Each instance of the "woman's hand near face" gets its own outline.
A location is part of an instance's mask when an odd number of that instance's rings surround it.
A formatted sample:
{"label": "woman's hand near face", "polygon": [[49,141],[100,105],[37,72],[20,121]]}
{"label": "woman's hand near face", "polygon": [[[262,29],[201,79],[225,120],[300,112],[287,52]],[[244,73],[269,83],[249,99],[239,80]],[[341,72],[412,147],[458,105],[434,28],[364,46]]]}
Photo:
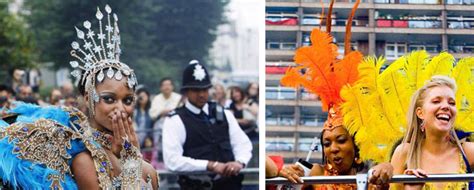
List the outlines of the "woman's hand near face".
{"label": "woman's hand near face", "polygon": [[302,167],[295,164],[292,165],[290,165],[284,166],[281,170],[278,175],[281,177],[282,177],[286,178],[293,183],[304,183],[302,179],[299,177],[304,176],[304,171]]}
{"label": "woman's hand near face", "polygon": [[377,189],[388,189],[389,187],[389,182],[391,178],[393,175],[393,166],[389,163],[382,163],[372,167],[372,169],[368,171],[372,173],[369,173],[369,183],[376,186]]}
{"label": "woman's hand near face", "polygon": [[130,143],[137,148],[139,148],[139,145],[137,136],[133,128],[133,125],[131,117],[126,114],[119,111],[114,111],[112,118],[112,128],[113,132],[112,145],[112,152],[118,157],[120,157],[120,151],[122,150],[123,146],[124,140],[126,140]]}

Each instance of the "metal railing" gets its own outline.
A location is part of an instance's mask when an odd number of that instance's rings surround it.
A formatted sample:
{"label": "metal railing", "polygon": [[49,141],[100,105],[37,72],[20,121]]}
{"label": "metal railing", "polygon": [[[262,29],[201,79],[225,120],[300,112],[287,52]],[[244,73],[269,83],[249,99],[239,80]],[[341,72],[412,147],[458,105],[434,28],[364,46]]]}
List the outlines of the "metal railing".
{"label": "metal railing", "polygon": [[[212,172],[206,171],[202,171],[184,172],[177,172],[166,170],[157,170],[158,174],[161,175],[204,175],[215,174]],[[239,171],[240,174],[258,174],[259,170],[259,168],[245,168]]]}
{"label": "metal railing", "polygon": [[[432,174],[425,178],[418,178],[412,175],[394,175],[390,181],[390,183],[417,183],[434,182],[438,182],[457,181],[455,182],[464,181],[474,181],[474,174]],[[305,184],[332,184],[341,183],[346,184],[353,183],[357,184],[358,190],[364,190],[368,188],[367,182],[368,178],[368,174],[356,174],[358,175],[336,176],[321,176],[301,177]],[[266,179],[266,184],[293,184],[285,178],[281,177]]]}
{"label": "metal railing", "polygon": [[[179,174],[180,175],[204,175],[213,174],[213,173],[208,171],[186,172],[175,172],[167,170],[157,170],[158,173],[160,178],[160,189],[176,190],[180,189],[180,187],[177,182]],[[243,187],[258,187],[259,181],[258,182],[259,169],[257,168],[245,168],[240,171],[240,174],[245,174],[245,178],[242,182]]]}

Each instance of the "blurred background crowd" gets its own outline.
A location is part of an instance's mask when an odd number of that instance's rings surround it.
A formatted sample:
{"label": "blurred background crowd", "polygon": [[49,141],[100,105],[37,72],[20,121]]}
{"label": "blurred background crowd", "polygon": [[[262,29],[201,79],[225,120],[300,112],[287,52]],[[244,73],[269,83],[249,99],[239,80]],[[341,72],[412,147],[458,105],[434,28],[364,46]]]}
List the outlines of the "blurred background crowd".
{"label": "blurred background crowd", "polygon": [[[181,73],[192,59],[198,60],[208,68],[214,86],[211,90],[212,100],[218,102],[233,111],[240,124],[254,144],[253,155],[258,155],[258,85],[253,82],[258,82],[258,34],[259,20],[255,18],[264,2],[249,0],[195,1],[179,0],[172,1],[162,0],[149,0],[135,1],[119,0],[109,1],[105,0],[91,1],[71,0],[67,1],[55,0],[0,0],[0,114],[3,114],[13,101],[22,101],[40,105],[73,106],[86,112],[84,101],[77,92],[75,81],[70,79],[71,42],[77,38],[73,30],[75,26],[82,26],[84,19],[91,21],[94,27],[98,24],[92,15],[99,7],[103,7],[108,3],[119,16],[120,34],[123,53],[119,59],[135,70],[140,87],[136,89],[137,99],[134,121],[137,132],[140,137],[143,154],[157,169],[163,169],[161,141],[161,130],[166,113],[182,104],[183,100],[180,95]],[[258,156],[254,156],[247,167],[257,167]],[[255,174],[252,179],[256,184],[258,180]],[[165,186],[164,177],[160,175]]]}
{"label": "blurred background crowd", "polygon": [[[169,112],[183,105],[184,101],[184,97],[176,90],[175,81],[171,78],[165,77],[159,80],[158,86],[148,87],[140,84],[136,90],[136,106],[134,112],[134,126],[139,137],[141,145],[141,150],[145,160],[149,161],[157,169],[165,169],[163,163],[161,141],[161,134],[164,120],[167,116]],[[82,96],[79,96],[74,84],[70,82],[65,82],[59,87],[42,90],[38,84],[41,79],[41,75],[33,70],[28,72],[20,69],[12,69],[6,83],[0,83],[0,116],[5,115],[10,107],[15,101],[19,101],[44,106],[70,106],[75,107],[87,114],[86,105]],[[259,87],[257,83],[253,82],[248,82],[230,86],[229,84],[218,83],[213,86],[210,91],[211,96],[209,101],[217,102],[225,108],[232,111],[242,129],[248,136],[251,140],[254,146],[254,156],[258,154],[258,119]],[[255,156],[249,164],[249,167],[258,167],[258,157]],[[151,92],[152,89],[159,89],[157,94]]]}

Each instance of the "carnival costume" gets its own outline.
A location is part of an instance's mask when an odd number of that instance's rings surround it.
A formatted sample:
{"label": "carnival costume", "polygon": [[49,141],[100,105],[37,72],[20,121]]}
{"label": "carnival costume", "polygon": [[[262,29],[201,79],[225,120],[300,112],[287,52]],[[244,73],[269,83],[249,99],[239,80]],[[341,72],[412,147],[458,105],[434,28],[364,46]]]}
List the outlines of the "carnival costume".
{"label": "carnival costume", "polygon": [[[472,93],[474,89],[474,76],[471,72],[474,67],[474,58],[470,57],[461,59],[456,63],[455,57],[445,51],[431,58],[426,51],[415,51],[398,59],[382,72],[379,71],[383,65],[385,60],[381,58],[378,59],[371,57],[366,58],[359,66],[359,75],[360,79],[352,86],[348,86],[341,91],[346,102],[343,104],[344,120],[349,129],[352,134],[357,131],[356,142],[361,147],[361,156],[366,160],[371,160],[377,162],[381,162],[388,161],[393,147],[396,141],[401,139],[406,129],[406,115],[409,105],[410,97],[434,75],[443,75],[451,77],[456,81],[457,89],[455,96],[457,102],[457,117],[454,125],[455,129],[466,132],[474,132],[474,96]],[[364,102],[371,102],[371,104],[361,104]],[[358,139],[357,135],[361,135]]]}
{"label": "carnival costume", "polygon": [[[112,177],[113,168],[105,150],[111,148],[111,138],[89,126],[86,115],[74,108],[47,107],[43,108],[28,104],[16,103],[16,107],[9,112],[19,115],[13,123],[0,122],[0,176],[4,184],[13,188],[32,189],[78,189],[71,171],[72,161],[76,155],[85,151],[89,152],[94,163],[100,188],[105,189],[132,189],[151,188],[151,176],[142,185],[142,162],[141,155],[137,147],[133,146],[125,136],[123,141],[120,156],[121,172],[119,176]],[[98,7],[96,17],[99,23],[99,31],[97,35],[91,28],[91,22],[84,20],[83,25],[87,33],[76,27],[77,37],[84,42],[82,48],[75,40],[71,45],[73,49],[70,54],[79,61],[71,61],[70,65],[75,69],[71,74],[78,79],[88,93],[89,99],[90,117],[94,116],[94,104],[99,102],[99,98],[95,89],[96,82],[101,83],[106,78],[120,80],[126,76],[129,89],[134,89],[137,83],[133,70],[119,60],[121,52],[119,31],[117,23],[118,17],[113,13],[114,24],[111,20],[111,9],[107,4],[105,8],[107,20],[104,31],[102,25],[103,14]]]}
{"label": "carnival costume", "polygon": [[[388,68],[381,72],[381,68],[386,60],[379,58],[367,57],[359,66],[359,80],[352,86],[348,86],[341,91],[346,102],[343,104],[344,120],[351,133],[357,132],[355,140],[360,149],[361,158],[379,163],[389,161],[396,144],[403,136],[407,129],[406,117],[410,99],[414,92],[425,84],[433,75],[445,75],[454,79],[458,88],[455,95],[457,102],[457,117],[454,126],[456,130],[470,133],[474,131],[474,97],[472,93],[474,89],[474,75],[471,71],[474,67],[474,58],[470,57],[461,59],[457,62],[451,54],[444,52],[432,57],[425,51],[415,51],[394,61]],[[463,150],[460,150],[462,159],[460,163],[462,170],[458,173],[471,173],[470,167]],[[465,187],[468,183],[447,183],[446,188],[455,187]],[[424,188],[429,188],[430,184],[426,184]]]}
{"label": "carnival costume", "polygon": [[[324,32],[319,29],[313,29],[311,36],[311,46],[302,47],[297,50],[294,59],[297,66],[293,68],[289,68],[281,80],[281,85],[297,88],[301,86],[309,92],[320,96],[323,111],[328,111],[328,117],[323,127],[323,131],[331,131],[339,127],[345,127],[343,124],[343,119],[340,107],[343,102],[340,91],[343,86],[354,83],[358,78],[357,66],[362,60],[363,55],[357,51],[350,51],[351,22],[352,18],[358,6],[359,2],[358,0],[354,6],[348,20],[348,25],[346,26],[345,47],[344,56],[338,55],[337,46],[333,42],[333,38],[330,34],[331,23],[327,21],[326,32]],[[315,185],[315,189],[357,189],[355,184],[329,184],[327,185]],[[339,175],[337,170],[329,164],[323,154],[324,175],[331,176]],[[330,16],[332,11],[333,0],[330,6],[327,20],[331,20]],[[355,162],[360,163],[357,154]]]}

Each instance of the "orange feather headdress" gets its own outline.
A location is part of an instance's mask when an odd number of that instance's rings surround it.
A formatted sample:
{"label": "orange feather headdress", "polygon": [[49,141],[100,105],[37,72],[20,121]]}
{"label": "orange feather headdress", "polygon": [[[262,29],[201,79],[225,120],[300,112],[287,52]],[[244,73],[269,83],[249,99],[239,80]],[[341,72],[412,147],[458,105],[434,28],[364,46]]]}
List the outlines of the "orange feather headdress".
{"label": "orange feather headdress", "polygon": [[[333,37],[329,34],[330,30],[331,21],[327,20],[327,32],[324,32],[319,29],[313,29],[310,38],[312,45],[299,48],[296,52],[294,59],[297,67],[289,68],[281,80],[281,84],[285,86],[296,88],[301,86],[311,93],[316,94],[320,97],[323,111],[329,111],[328,118],[324,125],[323,130],[336,128],[334,127],[342,126],[343,121],[339,106],[343,102],[339,92],[343,86],[347,84],[351,84],[358,79],[357,65],[361,62],[363,55],[357,51],[350,51],[350,24],[346,25],[345,54],[342,59],[338,59],[337,47],[333,42]],[[359,3],[359,0],[355,4],[349,20],[351,20]],[[328,15],[330,17],[332,6],[334,0],[332,0]]]}

